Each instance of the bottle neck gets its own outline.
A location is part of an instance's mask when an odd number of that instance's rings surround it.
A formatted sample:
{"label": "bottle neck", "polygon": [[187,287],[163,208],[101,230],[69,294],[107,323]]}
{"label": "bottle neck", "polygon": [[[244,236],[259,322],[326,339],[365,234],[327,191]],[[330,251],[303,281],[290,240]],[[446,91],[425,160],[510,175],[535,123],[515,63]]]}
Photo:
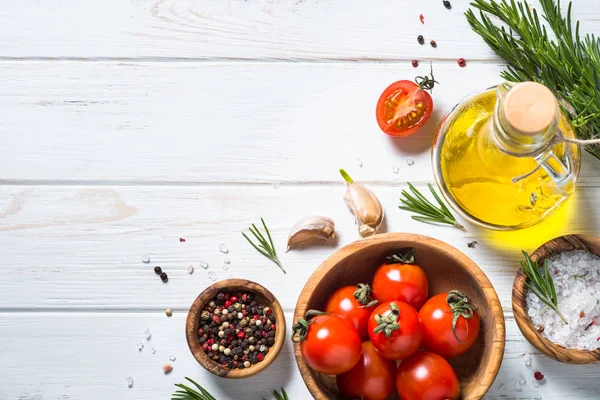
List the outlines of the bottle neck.
{"label": "bottle neck", "polygon": [[556,133],[560,120],[560,116],[558,112],[551,124],[544,130],[533,135],[529,134],[524,134],[516,130],[508,123],[501,98],[500,97],[496,103],[491,126],[491,133],[494,143],[504,152],[510,155],[521,157],[537,157],[547,149]]}

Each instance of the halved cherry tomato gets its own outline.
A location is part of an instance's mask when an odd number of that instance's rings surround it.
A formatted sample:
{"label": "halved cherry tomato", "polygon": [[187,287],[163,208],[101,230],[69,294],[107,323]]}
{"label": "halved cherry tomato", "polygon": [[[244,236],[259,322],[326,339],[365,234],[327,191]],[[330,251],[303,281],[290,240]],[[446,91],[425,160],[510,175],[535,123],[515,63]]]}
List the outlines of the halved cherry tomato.
{"label": "halved cherry tomato", "polygon": [[428,281],[424,271],[418,265],[414,264],[414,257],[410,251],[405,254],[395,255],[388,257],[390,263],[383,264],[377,270],[373,279],[372,289],[374,298],[380,302],[387,302],[396,300],[407,303],[417,310],[424,304],[427,299],[428,293]]}
{"label": "halved cherry tomato", "polygon": [[480,317],[477,311],[477,306],[462,293],[458,291],[452,291],[431,297],[422,307],[419,314],[423,322],[424,330],[424,347],[444,357],[455,357],[467,351],[473,344],[477,338],[480,330]]}
{"label": "halved cherry tomato", "polygon": [[324,311],[338,315],[350,321],[357,330],[362,340],[368,339],[367,327],[370,316],[376,305],[369,306],[372,300],[370,296],[371,292],[370,286],[362,283],[357,286],[345,286],[335,291],[328,300]]}
{"label": "halved cherry tomato", "polygon": [[398,369],[396,381],[396,388],[402,400],[457,400],[460,394],[460,388],[458,379],[450,364],[442,356],[428,352],[419,352],[407,359],[403,360]]}
{"label": "halved cherry tomato", "polygon": [[332,375],[336,375],[349,371],[358,361],[362,352],[360,336],[350,321],[333,314],[316,313],[312,311],[307,312],[306,319],[299,319],[293,328],[292,341],[300,343],[301,354],[308,365],[317,372]]}
{"label": "halved cherry tomato", "polygon": [[433,80],[426,77],[420,81],[420,84],[407,80],[401,80],[393,83],[387,87],[381,95],[378,101],[376,111],[376,116],[378,124],[381,130],[388,135],[401,137],[410,135],[414,133],[424,125],[431,115],[433,108],[433,102],[431,96],[424,88],[429,88],[433,87]]}
{"label": "halved cherry tomato", "polygon": [[396,372],[396,362],[382,357],[375,349],[373,345],[369,340],[362,343],[362,354],[357,364],[349,371],[336,377],[337,385],[343,396],[354,399],[375,400],[385,400],[394,391]]}
{"label": "halved cherry tomato", "polygon": [[369,321],[368,328],[369,336],[374,346],[383,357],[394,360],[400,360],[408,357],[416,352],[422,344],[423,336],[423,327],[419,316],[416,310],[408,304],[402,302],[394,301],[381,304],[374,311]]}

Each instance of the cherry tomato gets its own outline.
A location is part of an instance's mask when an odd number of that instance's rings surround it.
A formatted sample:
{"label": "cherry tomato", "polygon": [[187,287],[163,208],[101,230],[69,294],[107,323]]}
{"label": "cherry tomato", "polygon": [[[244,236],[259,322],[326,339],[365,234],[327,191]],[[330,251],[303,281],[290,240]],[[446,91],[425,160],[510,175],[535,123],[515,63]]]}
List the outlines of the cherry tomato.
{"label": "cherry tomato", "polygon": [[337,385],[343,396],[354,399],[375,400],[385,400],[394,390],[394,385],[396,373],[396,362],[382,357],[375,349],[373,345],[369,340],[362,343],[362,354],[357,364],[349,371],[343,374],[337,376]]}
{"label": "cherry tomato", "polygon": [[375,347],[383,357],[394,360],[400,360],[408,357],[416,352],[422,344],[423,334],[422,324],[419,316],[416,310],[408,304],[402,302],[394,301],[381,304],[374,310],[372,315],[369,320],[368,329],[370,339]]}
{"label": "cherry tomato", "polygon": [[357,286],[346,286],[336,290],[328,300],[325,309],[326,312],[338,315],[350,321],[357,330],[362,340],[368,339],[367,325],[371,314],[376,306],[367,306],[372,300],[370,297],[371,290],[369,286],[365,284],[360,284]]}
{"label": "cherry tomato", "polygon": [[323,314],[314,316],[310,310],[307,314],[307,320],[301,319],[293,326],[294,333],[293,340],[300,343],[300,349],[306,363],[315,371],[331,375],[336,375],[349,371],[359,360],[362,350],[360,336],[350,321],[333,314]]}
{"label": "cherry tomato", "polygon": [[[421,309],[419,314],[423,322],[424,330],[424,347],[444,357],[454,357],[463,353],[469,349],[477,338],[480,330],[480,317],[477,311],[477,307],[463,293],[456,291],[437,295],[430,298]],[[455,327],[452,320],[457,317]]]}
{"label": "cherry tomato", "polygon": [[388,86],[381,95],[378,101],[376,109],[376,116],[378,124],[381,130],[388,135],[401,137],[408,136],[414,133],[424,125],[431,115],[433,108],[433,102],[430,94],[423,88],[432,88],[433,84],[429,87],[426,83],[434,82],[427,77],[422,80],[420,85],[408,80],[403,80],[395,82]]}
{"label": "cherry tomato", "polygon": [[419,352],[407,359],[403,360],[398,369],[396,380],[396,388],[402,400],[455,400],[459,398],[460,392],[460,388],[458,379],[450,364],[442,357],[434,353],[426,352]]}
{"label": "cherry tomato", "polygon": [[382,303],[396,300],[407,303],[417,310],[425,303],[428,295],[428,282],[424,271],[418,265],[411,263],[415,261],[411,254],[409,258],[399,257],[397,259],[406,261],[406,263],[398,262],[381,265],[377,270],[373,279],[372,289],[374,298]]}

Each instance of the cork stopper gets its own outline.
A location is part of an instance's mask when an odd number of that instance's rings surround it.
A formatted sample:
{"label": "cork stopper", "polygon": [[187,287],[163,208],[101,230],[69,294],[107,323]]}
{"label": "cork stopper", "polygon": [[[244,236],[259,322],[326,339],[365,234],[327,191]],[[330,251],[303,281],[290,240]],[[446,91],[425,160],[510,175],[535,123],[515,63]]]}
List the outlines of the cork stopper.
{"label": "cork stopper", "polygon": [[516,85],[508,92],[503,103],[504,118],[511,128],[523,135],[530,136],[534,136],[543,132],[551,125],[556,116],[558,108],[558,103],[553,93],[544,85],[534,82],[524,82]]}

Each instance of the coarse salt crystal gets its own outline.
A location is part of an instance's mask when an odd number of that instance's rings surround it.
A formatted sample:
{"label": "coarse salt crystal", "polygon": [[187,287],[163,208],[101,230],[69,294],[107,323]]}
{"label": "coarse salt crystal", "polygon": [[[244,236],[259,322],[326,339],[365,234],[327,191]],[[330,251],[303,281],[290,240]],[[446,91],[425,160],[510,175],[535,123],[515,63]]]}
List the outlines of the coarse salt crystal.
{"label": "coarse salt crystal", "polygon": [[203,260],[201,260],[199,264],[200,264],[200,265],[203,269],[207,269],[209,267],[209,263]]}
{"label": "coarse salt crystal", "polygon": [[394,174],[398,174],[400,170],[400,167],[398,165],[394,165],[392,168],[392,171]]}
{"label": "coarse salt crystal", "polygon": [[407,158],[406,161],[407,165],[411,166],[414,165],[415,162],[414,159],[410,158]]}
{"label": "coarse salt crystal", "polygon": [[223,243],[221,243],[218,248],[218,250],[222,253],[227,254],[229,251],[227,246]]}
{"label": "coarse salt crystal", "polygon": [[212,271],[209,271],[207,275],[208,275],[208,278],[212,281],[216,281],[217,277],[217,276],[216,272]]}
{"label": "coarse salt crystal", "polygon": [[141,261],[144,263],[150,263],[151,260],[149,255],[147,254],[146,254],[141,257]]}
{"label": "coarse salt crystal", "polygon": [[363,164],[362,160],[359,158],[357,158],[357,166],[362,168]]}
{"label": "coarse salt crystal", "polygon": [[176,357],[174,355],[170,355],[169,358],[170,361],[176,361]]}
{"label": "coarse salt crystal", "polygon": [[524,357],[524,361],[525,365],[529,367],[532,363],[532,359],[530,355],[529,354],[525,354]]}
{"label": "coarse salt crystal", "polygon": [[194,270],[194,267],[191,263],[187,268],[188,274],[191,274],[189,275],[193,274]]}
{"label": "coarse salt crystal", "polygon": [[152,336],[150,331],[149,328],[146,328],[144,332],[144,335],[145,339],[149,341],[151,339],[151,335]]}
{"label": "coarse salt crystal", "polygon": [[140,341],[140,342],[137,343],[138,352],[139,351],[141,352],[142,351],[144,347],[144,343]]}
{"label": "coarse salt crystal", "polygon": [[528,313],[535,327],[539,329],[544,328],[542,335],[553,342],[567,348],[583,350],[594,350],[600,348],[600,327],[598,323],[600,319],[600,305],[597,299],[596,293],[600,292],[600,257],[584,250],[576,250],[557,254],[548,260],[548,266],[554,282],[556,290],[559,310],[567,320],[569,324],[565,324],[553,310],[547,307],[530,291],[527,295],[527,301]]}
{"label": "coarse salt crystal", "polygon": [[130,376],[128,376],[127,379],[128,387],[131,388],[133,387],[133,382],[134,384],[133,378]]}

